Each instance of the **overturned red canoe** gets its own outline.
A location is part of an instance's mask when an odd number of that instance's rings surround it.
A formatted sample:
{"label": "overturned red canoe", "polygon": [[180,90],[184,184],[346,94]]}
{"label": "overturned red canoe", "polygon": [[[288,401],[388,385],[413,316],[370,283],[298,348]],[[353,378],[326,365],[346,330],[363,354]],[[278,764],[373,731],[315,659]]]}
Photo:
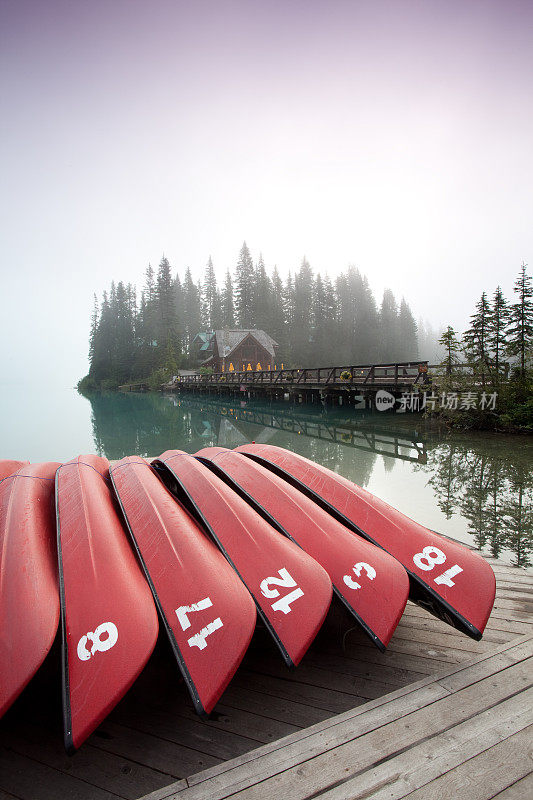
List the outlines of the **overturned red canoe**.
{"label": "overturned red canoe", "polygon": [[123,696],[144,667],[155,645],[158,629],[157,614],[150,591],[130,547],[108,487],[108,460],[95,456],[81,456],[61,466],[56,475],[56,495],[63,644],[63,699],[66,749],[70,752],[78,748]]}
{"label": "overturned red canoe", "polygon": [[209,713],[230,681],[246,651],[254,631],[256,618],[255,605],[249,593],[217,547],[169,492],[145,460],[136,457],[122,459],[110,469],[110,476],[181,671],[198,713]]}
{"label": "overturned red canoe", "polygon": [[331,579],[334,590],[376,645],[382,649],[387,645],[402,615],[409,594],[409,580],[404,567],[384,550],[353,534],[310,499],[272,472],[240,453],[222,448],[214,447],[199,451],[195,456],[214,469],[216,474],[225,480],[285,535],[289,536],[326,569]]}
{"label": "overturned red canoe", "polygon": [[173,492],[206,528],[246,586],[256,602],[258,611],[289,665],[298,664],[319,630],[330,605],[332,592],[331,582],[324,569],[294,543],[281,535],[219,478],[193,456],[179,451],[167,451],[153,463]]}
{"label": "overturned red canoe", "polygon": [[495,595],[495,576],[489,565],[480,555],[457,543],[432,532],[409,518],[372,494],[326,468],[301,456],[275,446],[250,444],[235,449],[255,459],[303,491],[353,531],[382,547],[404,565],[411,579],[411,598],[440,618],[476,639],[480,639],[491,611]]}
{"label": "overturned red canoe", "polygon": [[12,475],[18,471],[22,467],[28,464],[28,461],[4,460],[0,460],[0,481],[7,477]]}
{"label": "overturned red canoe", "polygon": [[0,486],[0,716],[7,710],[38,669],[53,644],[59,622],[59,598],[55,528],[54,493],[54,479],[59,463],[45,463],[22,467],[10,477],[4,478]]}

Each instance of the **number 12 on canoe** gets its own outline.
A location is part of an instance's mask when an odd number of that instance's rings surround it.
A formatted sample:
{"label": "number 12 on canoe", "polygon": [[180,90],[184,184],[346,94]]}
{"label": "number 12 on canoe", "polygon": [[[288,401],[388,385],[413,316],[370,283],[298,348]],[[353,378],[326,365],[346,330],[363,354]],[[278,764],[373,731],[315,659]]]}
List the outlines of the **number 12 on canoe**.
{"label": "number 12 on canoe", "polygon": [[298,664],[318,632],[327,613],[332,598],[332,583],[325,570],[296,544],[280,534],[227,485],[194,457],[180,451],[168,451],[153,463],[160,475],[180,502],[192,513],[216,543],[255,600],[258,612],[289,666]]}

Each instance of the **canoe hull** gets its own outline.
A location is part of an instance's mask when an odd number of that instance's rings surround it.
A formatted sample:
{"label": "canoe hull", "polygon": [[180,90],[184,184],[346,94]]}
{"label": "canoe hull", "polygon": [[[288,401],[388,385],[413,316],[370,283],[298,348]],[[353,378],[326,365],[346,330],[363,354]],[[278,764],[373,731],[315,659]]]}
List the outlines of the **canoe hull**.
{"label": "canoe hull", "polygon": [[39,668],[51,648],[57,632],[59,619],[59,595],[55,530],[54,493],[54,479],[59,463],[46,463],[21,467],[13,476],[0,483],[0,630],[0,716],[7,710]]}
{"label": "canoe hull", "polygon": [[95,456],[84,456],[62,465],[56,476],[56,499],[63,644],[63,700],[66,750],[71,753],[78,748],[123,696],[144,667],[155,645],[158,629],[157,615],[150,591],[129,544],[108,485],[108,461]]}
{"label": "canoe hull", "polygon": [[241,498],[207,468],[191,455],[178,451],[167,451],[155,463],[162,471],[163,480],[170,475],[175,484],[173,489],[212,537],[241,579],[256,602],[257,610],[274,639],[288,665],[297,665],[319,631],[331,603],[332,589],[331,582],[326,572],[298,546],[278,533]]}
{"label": "canoe hull", "polygon": [[191,516],[168,491],[146,461],[136,457],[123,459],[112,467],[110,474],[131,535],[180,668],[197,712],[202,715],[209,714],[232,678],[247,649],[254,631],[256,618],[255,604],[244,586],[216,546],[198,526]]}
{"label": "canoe hull", "polygon": [[351,612],[374,643],[382,650],[386,647],[403,613],[409,593],[409,581],[405,569],[392,557],[382,549],[353,534],[301,492],[273,473],[240,453],[222,448],[208,448],[197,452],[196,457],[205,462],[247,499],[254,507],[283,532],[292,538],[328,572],[336,594]]}
{"label": "canoe hull", "polygon": [[494,603],[495,591],[495,577],[490,565],[478,554],[457,543],[430,531],[365,490],[326,468],[298,455],[274,446],[249,444],[235,449],[256,460],[301,490],[355,533],[382,547],[404,565],[409,575],[411,587],[410,597],[435,615],[478,641],[481,637]]}

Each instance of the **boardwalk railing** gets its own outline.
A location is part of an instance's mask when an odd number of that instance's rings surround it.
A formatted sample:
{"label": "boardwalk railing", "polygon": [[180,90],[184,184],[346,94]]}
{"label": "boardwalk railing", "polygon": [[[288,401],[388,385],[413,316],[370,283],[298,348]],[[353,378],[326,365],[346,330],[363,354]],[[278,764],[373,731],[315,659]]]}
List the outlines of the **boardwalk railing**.
{"label": "boardwalk railing", "polygon": [[296,368],[292,369],[232,372],[228,371],[208,374],[197,373],[178,377],[175,385],[192,386],[229,385],[281,386],[289,384],[295,388],[306,386],[318,388],[332,386],[355,386],[367,387],[383,385],[391,386],[423,383],[427,382],[428,361],[423,361],[382,364],[354,365],[316,368]]}

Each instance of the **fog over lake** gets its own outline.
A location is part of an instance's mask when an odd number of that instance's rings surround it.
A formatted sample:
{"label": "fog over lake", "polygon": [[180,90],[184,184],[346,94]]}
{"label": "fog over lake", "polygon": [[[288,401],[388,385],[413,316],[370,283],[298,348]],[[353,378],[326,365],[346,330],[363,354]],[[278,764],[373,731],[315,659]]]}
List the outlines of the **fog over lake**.
{"label": "fog over lake", "polygon": [[61,0],[0,3],[0,70],[3,127],[0,270],[1,385],[71,387],[87,370],[88,335],[93,291],[100,295],[112,279],[140,284],[148,261],[156,266],[164,252],[175,271],[189,266],[198,281],[211,255],[219,281],[228,267],[233,270],[244,239],[256,261],[261,253],[269,270],[276,264],[283,276],[298,269],[305,255],[313,269],[334,277],[353,263],[366,275],[378,299],[386,287],[409,300],[416,318],[429,319],[436,329],[449,323],[463,331],[480,292],[501,285],[508,297],[521,262],[531,260],[533,113],[531,99],[533,5],[521,1],[461,2],[454,0],[378,2],[213,2],[188,3],[172,0],[72,3]]}

